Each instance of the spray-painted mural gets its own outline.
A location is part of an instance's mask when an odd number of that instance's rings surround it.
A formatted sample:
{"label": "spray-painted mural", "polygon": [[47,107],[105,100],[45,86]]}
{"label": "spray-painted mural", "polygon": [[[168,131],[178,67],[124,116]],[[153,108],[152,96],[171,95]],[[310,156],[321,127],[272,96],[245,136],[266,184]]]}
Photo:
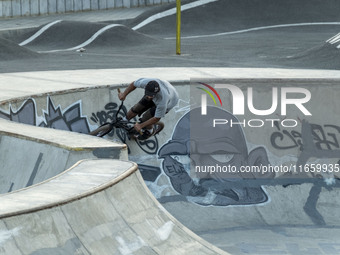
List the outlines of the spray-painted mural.
{"label": "spray-painted mural", "polygon": [[86,134],[90,131],[86,116],[82,116],[81,107],[81,101],[76,102],[71,105],[66,109],[62,111],[61,107],[55,107],[50,97],[48,99],[47,111],[44,111],[44,116],[43,121],[38,126],[44,127],[55,128],[55,129],[72,131]]}
{"label": "spray-painted mural", "polygon": [[[311,124],[306,121],[302,120],[302,124],[301,131],[295,131],[280,130],[278,127],[278,131],[272,133],[270,138],[273,148],[280,150],[287,150],[291,148],[298,148],[301,152],[296,162],[296,166],[306,166],[308,170],[309,165],[307,163],[312,157],[321,166],[327,166],[321,171],[308,171],[308,172],[313,178],[308,177],[307,173],[301,173],[299,179],[288,179],[283,182],[278,182],[281,180],[277,180],[277,184],[283,183],[284,187],[293,184],[301,184],[307,182],[312,182],[313,186],[310,191],[309,196],[303,208],[305,212],[316,225],[327,225],[322,215],[317,208],[317,203],[323,188],[329,191],[335,188],[340,188],[340,182],[339,177],[335,175],[339,171],[335,171],[334,166],[340,166],[340,154],[339,145],[340,127],[335,125],[327,124],[323,125]],[[333,160],[334,163],[324,163],[327,162],[332,162],[328,160]],[[301,177],[306,177],[308,179],[301,179]],[[291,144],[283,146],[280,144]]]}
{"label": "spray-painted mural", "polygon": [[43,110],[45,116],[38,116],[37,112],[36,104],[34,99],[30,99],[26,100],[23,104],[17,111],[13,111],[11,105],[8,113],[0,111],[0,117],[5,119],[14,121],[20,123],[32,125],[36,126],[47,127],[56,129],[72,131],[82,133],[89,133],[89,127],[86,116],[82,116],[81,108],[81,101],[76,102],[68,107],[66,110],[62,110],[60,106],[56,107],[53,103],[51,98],[47,96],[47,111]]}
{"label": "spray-painted mural", "polygon": [[247,174],[233,173],[226,174],[216,173],[191,177],[190,173],[195,166],[202,168],[213,165],[227,166],[231,165],[239,168],[243,165],[269,165],[267,153],[263,147],[259,147],[249,151],[248,150],[245,137],[240,126],[235,126],[227,129],[223,128],[211,130],[213,128],[208,125],[216,116],[236,119],[231,113],[219,108],[211,107],[209,110],[209,115],[201,115],[200,108],[193,109],[182,117],[176,126],[171,139],[167,143],[163,145],[159,152],[159,156],[163,159],[162,168],[164,172],[170,179],[172,186],[179,194],[190,197],[190,200],[202,205],[213,205],[220,206],[261,203],[267,201],[267,195],[260,186],[254,187],[249,180],[260,178],[272,178],[273,174],[269,173],[260,177],[251,173]]}
{"label": "spray-painted mural", "polygon": [[[306,202],[303,206],[304,211],[316,225],[326,225],[325,221],[317,209],[317,204],[322,188],[329,190],[340,187],[339,179],[333,175],[318,176],[314,174],[301,173],[294,176],[290,173],[276,177],[272,171],[265,174],[241,173],[220,176],[216,173],[208,176],[192,176],[192,169],[197,165],[201,167],[217,164],[221,165],[241,167],[246,165],[250,166],[271,165],[266,148],[259,146],[248,150],[247,145],[247,140],[240,125],[228,126],[227,128],[210,130],[212,128],[204,123],[211,123],[211,119],[218,118],[230,119],[238,122],[235,116],[225,110],[214,107],[209,107],[209,115],[201,115],[200,108],[194,109],[187,113],[179,120],[169,141],[161,147],[158,153],[162,161],[162,172],[167,175],[174,190],[189,201],[205,206],[207,205],[220,206],[259,204],[269,200],[263,186],[268,185],[281,185],[285,187],[307,183],[313,184]],[[307,165],[308,160],[314,157],[318,160],[335,159],[339,165],[339,157],[340,153],[338,140],[340,128],[334,125],[324,125],[310,124],[306,121],[302,120],[301,130],[280,130],[273,132],[269,137],[272,147],[280,150],[298,148],[301,152],[296,158],[296,165]],[[287,138],[291,143],[283,142]],[[166,201],[172,201],[168,199],[160,199]],[[174,197],[174,201],[179,199]]]}
{"label": "spray-painted mural", "polygon": [[333,158],[338,159],[338,164],[340,161],[340,146],[339,142],[340,134],[340,127],[335,125],[328,124],[322,125],[315,124],[311,124],[303,120],[302,125],[301,131],[294,130],[290,131],[284,129],[282,130],[277,126],[278,130],[272,133],[270,137],[271,144],[274,149],[283,150],[287,150],[293,148],[298,148],[301,152],[298,161],[299,165],[304,165],[308,159],[314,157],[318,158],[331,159]]}
{"label": "spray-painted mural", "polygon": [[36,108],[35,103],[33,99],[29,99],[16,111],[14,112],[11,106],[8,113],[3,111],[0,111],[0,116],[1,118],[13,121],[20,123],[32,125],[37,125],[36,116]]}
{"label": "spray-painted mural", "polygon": [[[322,149],[331,150],[336,149],[340,149],[340,126],[329,124],[320,125],[316,124],[309,124],[311,130],[312,138],[317,149],[322,150]],[[285,129],[281,130],[280,126],[275,122],[277,130],[271,134],[271,144],[273,148],[281,150],[294,148],[298,148],[302,151],[302,133],[298,131],[294,130],[287,130]]]}

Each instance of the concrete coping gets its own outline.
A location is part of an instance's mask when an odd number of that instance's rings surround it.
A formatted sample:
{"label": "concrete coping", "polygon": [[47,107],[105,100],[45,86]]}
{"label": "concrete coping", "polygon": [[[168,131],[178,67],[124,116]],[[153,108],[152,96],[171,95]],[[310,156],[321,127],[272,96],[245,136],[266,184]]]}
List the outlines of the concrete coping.
{"label": "concrete coping", "polygon": [[127,161],[108,159],[95,159],[93,160],[83,160],[76,163],[73,167],[54,177],[38,184],[20,190],[5,194],[0,195],[1,202],[0,215],[0,219],[50,208],[71,202],[101,191],[119,182],[135,172],[138,168],[136,163]]}
{"label": "concrete coping", "polygon": [[[304,79],[309,81],[326,80],[340,81],[340,71],[336,70],[289,69],[267,68],[211,68],[201,67],[178,68],[172,67],[164,68],[158,68],[139,68],[105,69],[97,69],[58,71],[25,72],[0,74],[0,90],[4,92],[0,96],[0,105],[2,105],[35,96],[41,96],[49,94],[57,94],[68,93],[74,90],[78,91],[92,89],[101,88],[105,86],[112,88],[125,86],[135,80],[141,77],[154,77],[156,73],[157,78],[167,80],[174,84],[190,84],[191,79],[226,79],[230,80],[235,79],[242,79],[252,81],[259,79],[265,79],[273,81],[277,81],[281,79],[287,80],[291,79],[296,80]],[[13,85],[9,88],[7,84]]]}
{"label": "concrete coping", "polygon": [[40,127],[18,123],[0,118],[0,134],[20,138],[18,139],[23,139],[51,145],[62,148],[72,151],[78,151],[93,150],[97,148],[103,148],[126,149],[127,147],[125,144],[116,142],[109,141],[105,139],[79,133]]}

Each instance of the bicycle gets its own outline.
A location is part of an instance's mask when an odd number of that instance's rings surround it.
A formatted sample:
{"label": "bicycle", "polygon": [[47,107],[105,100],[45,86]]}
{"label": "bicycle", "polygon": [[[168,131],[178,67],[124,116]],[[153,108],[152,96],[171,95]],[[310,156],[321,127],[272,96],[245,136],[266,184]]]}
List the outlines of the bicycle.
{"label": "bicycle", "polygon": [[[114,128],[125,130],[129,138],[132,139],[142,140],[141,137],[142,136],[144,131],[141,130],[140,132],[134,129],[134,124],[135,126],[136,122],[125,120],[124,121],[122,117],[118,117],[119,114],[123,106],[124,102],[125,101],[122,101],[116,113],[115,117],[112,122],[108,122],[101,125],[101,126],[94,130],[89,133],[91,135],[99,137],[102,137],[106,135],[111,132]],[[164,123],[160,122],[155,123],[154,126],[154,131],[152,135],[153,136],[157,134],[162,131],[164,127]],[[118,92],[120,93],[120,91],[118,88]]]}

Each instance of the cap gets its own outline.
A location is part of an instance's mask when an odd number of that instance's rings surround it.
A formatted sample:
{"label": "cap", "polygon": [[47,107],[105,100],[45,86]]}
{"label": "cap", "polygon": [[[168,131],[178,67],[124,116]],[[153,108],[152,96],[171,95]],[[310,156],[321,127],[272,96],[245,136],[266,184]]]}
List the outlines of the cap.
{"label": "cap", "polygon": [[153,96],[157,94],[160,90],[159,84],[155,81],[152,81],[148,82],[148,83],[145,88],[145,95],[149,96]]}

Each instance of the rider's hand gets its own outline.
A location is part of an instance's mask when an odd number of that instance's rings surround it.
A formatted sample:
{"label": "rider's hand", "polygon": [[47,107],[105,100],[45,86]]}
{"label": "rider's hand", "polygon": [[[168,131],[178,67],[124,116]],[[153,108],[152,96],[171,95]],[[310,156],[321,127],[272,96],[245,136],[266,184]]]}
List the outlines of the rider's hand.
{"label": "rider's hand", "polygon": [[124,94],[125,93],[119,93],[118,96],[121,101],[124,101],[126,97]]}
{"label": "rider's hand", "polygon": [[141,126],[139,123],[137,123],[134,125],[134,128],[137,132],[141,132],[142,127]]}

